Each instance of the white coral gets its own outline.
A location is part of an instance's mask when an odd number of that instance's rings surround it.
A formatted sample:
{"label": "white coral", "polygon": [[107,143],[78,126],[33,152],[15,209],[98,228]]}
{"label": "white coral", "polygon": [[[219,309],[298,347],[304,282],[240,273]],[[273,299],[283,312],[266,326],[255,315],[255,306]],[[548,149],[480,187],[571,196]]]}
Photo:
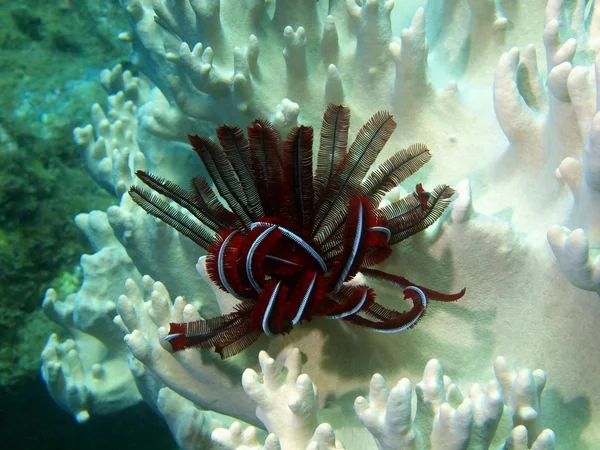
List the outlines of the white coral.
{"label": "white coral", "polygon": [[93,255],[83,255],[81,261],[84,281],[79,291],[61,301],[53,289],[47,290],[42,306],[45,313],[53,321],[64,327],[70,338],[61,341],[56,333],[50,337],[42,353],[42,376],[48,387],[51,396],[67,411],[73,414],[78,422],[85,422],[91,414],[105,414],[137,403],[141,398],[128,367],[123,348],[112,321],[116,308],[114,300],[121,289],[117,286],[128,277],[139,278],[139,274],[114,236],[104,213],[96,211],[89,214],[77,215],[76,223],[98,251]]}
{"label": "white coral", "polygon": [[107,90],[112,93],[108,98],[109,105],[106,113],[99,104],[93,104],[91,111],[92,124],[80,128],[76,128],[73,132],[75,142],[82,150],[82,154],[86,165],[96,182],[119,198],[133,182],[134,170],[146,170],[146,163],[137,141],[138,119],[136,115],[137,105],[147,97],[145,93],[148,85],[139,78],[133,77],[130,71],[123,72],[122,66],[118,65],[111,70],[104,70],[101,75],[101,80]]}
{"label": "white coral", "polygon": [[600,104],[594,107],[592,98],[600,92],[600,55],[590,68],[579,67],[573,68],[569,73],[567,81],[568,90],[576,115],[582,141],[586,144],[582,158],[565,158],[556,171],[558,178],[566,180],[571,190],[575,204],[567,223],[570,226],[585,227],[572,230],[564,226],[554,226],[548,232],[548,240],[560,266],[569,281],[582,289],[600,292],[600,197]]}
{"label": "white coral", "polygon": [[245,391],[257,406],[256,415],[270,432],[277,434],[282,446],[291,450],[304,449],[309,441],[317,425],[316,409],[317,405],[317,392],[316,388],[308,376],[300,373],[301,363],[300,350],[293,349],[288,352],[284,367],[288,372],[284,374],[275,364],[275,360],[262,350],[259,355],[259,361],[262,371],[262,378],[253,369],[248,369],[243,373],[242,382]]}
{"label": "white coral", "polygon": [[[96,253],[82,258],[85,280],[79,292],[62,301],[50,290],[43,309],[66,329],[68,340],[51,337],[44,352],[43,373],[52,396],[80,420],[124,407],[142,398],[155,406],[160,391],[182,396],[164,415],[183,446],[205,439],[213,423],[194,436],[209,407],[259,426],[254,406],[237,383],[248,358],[265,347],[277,362],[294,346],[310,356],[305,368],[330,408],[352,416],[348,396],[367,385],[373,372],[382,372],[387,379],[415,378],[428,358],[436,357],[461,379],[484,377],[486,361],[497,352],[532,365],[547,365],[558,401],[547,404],[545,413],[556,418],[555,432],[571,436],[567,445],[584,447],[600,440],[599,360],[594,340],[600,308],[597,293],[600,214],[597,177],[600,129],[597,105],[600,2],[536,0],[510,2],[465,0],[432,2],[420,9],[415,3],[384,0],[277,1],[121,0],[133,27],[119,38],[133,42],[137,77],[117,66],[100,77],[110,95],[107,108],[93,107],[92,125],[75,132],[86,164],[94,179],[119,199],[109,211],[80,215],[76,220]],[[207,317],[230,309],[236,300],[212,292],[193,267],[203,253],[163,224],[144,214],[124,192],[135,182],[134,171],[142,167],[182,185],[204,169],[185,143],[187,132],[210,136],[221,123],[244,126],[257,117],[268,118],[285,130],[297,124],[318,125],[327,102],[342,102],[351,107],[354,127],[382,108],[393,112],[399,124],[388,151],[423,140],[431,148],[435,159],[415,183],[447,182],[458,190],[454,204],[436,225],[399,246],[388,264],[390,271],[443,291],[467,287],[467,295],[456,305],[432,304],[426,319],[410,332],[384,337],[338,323],[305,323],[289,336],[259,342],[231,364],[212,360],[207,352],[171,355],[159,341],[171,317]],[[498,448],[509,434],[506,422],[524,423],[511,430],[506,448],[552,448],[553,433],[539,430],[539,376],[505,371],[501,420],[498,383],[471,389],[466,401],[435,367],[417,388],[417,414],[412,425],[396,399],[408,396],[408,385],[401,381],[383,401],[382,378],[376,378],[377,394],[359,405],[374,436],[394,435],[409,447],[428,437],[432,446],[444,438],[459,448],[470,426],[473,446]],[[569,433],[570,399],[583,397],[590,412],[589,425]],[[308,446],[335,447],[330,429],[318,428],[301,432]],[[328,419],[338,439],[354,445],[352,419]],[[375,285],[379,297],[396,303],[395,293]],[[123,307],[120,328],[111,323],[117,303]],[[185,298],[172,303],[165,289]],[[246,440],[261,449],[262,437]],[[120,339],[127,334],[132,353]],[[126,297],[118,302],[128,277]],[[293,414],[286,403],[279,412]],[[265,445],[279,445],[273,436]]]}
{"label": "white coral", "polygon": [[[214,353],[189,351],[172,354],[165,338],[168,333],[170,322],[186,322],[200,319],[197,308],[187,303],[183,297],[179,297],[172,301],[164,285],[145,275],[140,286],[130,279],[126,283],[127,294],[120,296],[118,304],[118,314],[115,318],[115,322],[123,332],[125,343],[135,358],[142,363],[144,368],[151,372],[172,390],[201,408],[222,413],[236,411],[236,417],[255,423],[253,410],[248,401],[244,402],[243,392],[239,384],[231,381],[231,375],[241,372],[235,364],[229,363],[224,368]],[[229,392],[229,396],[224,398],[222,392]]]}
{"label": "white coral", "polygon": [[[555,448],[554,432],[547,429],[538,433],[540,398],[545,382],[545,373],[539,369],[534,372],[523,370],[517,375],[504,358],[499,357],[495,363],[496,380],[491,381],[485,391],[477,384],[473,385],[466,400],[450,378],[444,376],[441,364],[436,360],[428,361],[422,379],[415,388],[417,398],[416,413],[413,418],[411,381],[405,378],[390,390],[381,374],[375,374],[371,379],[368,398],[358,397],[355,401],[356,414],[369,433],[374,437],[378,450],[416,450],[427,449],[438,450],[497,449],[501,448],[524,449],[551,450]],[[327,423],[318,424],[317,392],[309,377],[300,373],[301,365],[299,349],[289,349],[283,368],[277,367],[276,362],[265,352],[260,352],[259,359],[262,370],[262,377],[249,368],[244,374],[242,382],[247,393],[257,405],[257,415],[270,433],[263,447],[257,440],[255,427],[244,428],[236,422],[228,429],[216,429],[212,436],[213,441],[223,448],[242,450],[252,449],[313,450],[344,449],[343,444],[335,439],[334,429]],[[367,448],[365,442],[356,438],[347,444],[349,449]]]}

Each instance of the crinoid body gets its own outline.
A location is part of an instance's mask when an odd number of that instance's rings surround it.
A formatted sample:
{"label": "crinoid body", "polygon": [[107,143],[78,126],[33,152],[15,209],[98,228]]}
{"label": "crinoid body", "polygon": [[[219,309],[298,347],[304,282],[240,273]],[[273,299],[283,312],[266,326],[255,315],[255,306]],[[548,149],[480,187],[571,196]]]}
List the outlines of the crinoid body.
{"label": "crinoid body", "polygon": [[[456,301],[464,292],[448,295],[416,285],[402,277],[370,268],[388,258],[392,251],[391,246],[426,228],[437,220],[448,205],[454,190],[442,184],[427,193],[419,183],[414,193],[381,209],[377,208],[384,194],[428,162],[431,156],[425,145],[417,144],[398,152],[367,176],[368,171],[396,127],[391,113],[378,112],[362,128],[347,150],[350,109],[339,105],[330,105],[324,115],[316,169],[313,174],[313,128],[304,126],[292,128],[284,142],[276,129],[265,120],[255,120],[248,129],[248,139],[238,127],[222,126],[216,130],[220,146],[205,137],[189,136],[190,142],[205,166],[223,203],[205,179],[199,176],[192,179],[190,191],[149,173],[138,170],[138,178],[149,187],[186,209],[194,218],[143,188],[132,186],[129,194],[143,209],[175,228],[207,251],[207,269],[211,279],[218,287],[240,300],[234,312],[214,318],[188,323],[172,323],[167,338],[175,351],[189,347],[214,348],[224,359],[246,349],[263,333],[271,337],[290,332],[298,323],[316,318],[339,319],[382,333],[393,333],[412,328],[424,314],[429,300]],[[402,312],[387,308],[376,302],[375,292],[366,285],[348,283],[360,271],[365,277],[381,280],[399,286],[414,304],[410,310]]]}

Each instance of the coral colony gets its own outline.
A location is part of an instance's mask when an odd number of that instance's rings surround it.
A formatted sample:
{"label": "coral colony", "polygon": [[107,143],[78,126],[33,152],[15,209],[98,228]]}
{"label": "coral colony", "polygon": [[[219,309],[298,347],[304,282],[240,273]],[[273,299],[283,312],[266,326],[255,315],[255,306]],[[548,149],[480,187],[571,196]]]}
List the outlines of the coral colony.
{"label": "coral colony", "polygon": [[[315,318],[338,319],[383,333],[401,332],[413,327],[425,313],[428,300],[456,301],[465,293],[447,295],[416,285],[401,277],[368,267],[387,260],[392,251],[390,244],[398,243],[431,225],[443,214],[454,191],[448,185],[438,185],[430,194],[418,184],[415,192],[381,209],[375,209],[385,194],[428,162],[431,156],[426,146],[417,144],[396,153],[368,176],[368,172],[396,127],[393,117],[387,112],[376,113],[359,131],[353,143],[347,151],[350,110],[340,105],[329,105],[323,119],[316,172],[313,178],[313,128],[304,126],[294,127],[283,142],[277,130],[265,120],[255,120],[248,129],[248,140],[238,127],[222,126],[216,130],[222,149],[209,139],[193,136],[188,136],[226,205],[222,205],[204,177],[196,176],[191,183],[191,192],[144,171],[138,171],[137,176],[148,186],[186,209],[198,222],[138,186],[130,187],[130,196],[145,210],[173,227],[208,252],[206,263],[209,276],[216,285],[241,301],[234,312],[211,319],[184,323],[171,323],[167,338],[175,351],[189,347],[214,348],[224,358],[235,355],[249,346],[263,333],[270,337],[288,333],[301,321]],[[376,302],[374,291],[364,284],[348,284],[359,271],[366,276],[392,283],[413,299],[413,308],[405,313],[389,309]]]}
{"label": "coral colony", "polygon": [[[600,2],[548,0],[477,1],[305,0],[120,0],[132,26],[118,37],[132,45],[132,72],[119,65],[102,73],[101,80],[109,94],[107,106],[93,105],[91,124],[73,131],[92,179],[116,197],[114,207],[78,215],[74,221],[91,243],[93,254],[81,256],[83,280],[80,290],[62,300],[49,289],[42,304],[46,315],[65,329],[65,337],[51,335],[42,354],[42,374],[52,398],[80,422],[145,401],[166,421],[179,447],[189,449],[346,449],[350,450],[597,449],[600,438],[600,359],[597,347],[600,281],[600,58]],[[469,288],[459,302],[438,302],[409,333],[389,333],[415,324],[430,300],[454,300]],[[514,368],[507,361],[548,371]]]}

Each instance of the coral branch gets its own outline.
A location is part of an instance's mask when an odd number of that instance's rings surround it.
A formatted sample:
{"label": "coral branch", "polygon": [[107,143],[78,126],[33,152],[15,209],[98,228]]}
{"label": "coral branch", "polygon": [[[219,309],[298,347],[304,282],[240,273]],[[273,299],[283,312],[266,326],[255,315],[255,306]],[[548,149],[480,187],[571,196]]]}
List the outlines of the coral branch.
{"label": "coral branch", "polygon": [[416,433],[412,426],[411,407],[412,386],[409,379],[403,379],[389,392],[382,375],[374,374],[371,380],[368,402],[364,397],[358,397],[354,404],[356,413],[363,424],[375,439],[380,450],[389,450],[398,448],[417,449]]}
{"label": "coral branch", "polygon": [[590,250],[588,241],[584,229],[577,229],[572,231],[565,227],[555,226],[548,231],[548,240],[551,247],[565,277],[573,284],[582,289],[590,291],[600,291],[600,253],[596,250]]}
{"label": "coral branch", "polygon": [[[529,435],[531,449],[554,449],[555,439],[552,430],[543,430],[539,435],[533,430],[539,426],[539,401],[545,382],[545,372],[524,370],[517,374],[503,358],[498,358],[495,364],[496,380],[490,381],[485,391],[477,384],[473,385],[466,400],[450,378],[444,376],[441,364],[435,360],[430,360],[425,369],[422,381],[416,385],[417,401],[416,416],[412,418],[411,395],[411,383],[406,377],[390,390],[380,373],[372,376],[367,399],[361,396],[356,399],[354,405],[357,416],[374,439],[379,450],[420,450],[428,448],[439,450],[466,450],[470,448],[491,448],[505,441],[508,448],[527,449]],[[245,371],[242,380],[246,392],[257,404],[257,414],[271,433],[263,448],[257,441],[254,428],[250,427],[243,431],[240,424],[235,423],[228,429],[220,429],[213,432],[213,441],[228,449],[263,449],[280,448],[284,450],[343,449],[342,444],[336,440],[333,428],[324,422],[312,432],[318,422],[316,415],[316,391],[307,375],[300,375],[300,355],[298,349],[290,349],[285,362],[287,374],[276,367],[275,361],[264,352],[258,355],[263,374],[262,378],[251,369]],[[353,448],[361,448],[359,435],[353,434]]]}
{"label": "coral branch", "polygon": [[243,373],[242,384],[249,397],[257,404],[256,415],[266,427],[268,431],[277,435],[284,449],[304,449],[317,425],[316,407],[317,393],[316,388],[307,375],[300,375],[301,361],[300,351],[296,349],[291,349],[288,354],[284,364],[287,374],[282,373],[282,369],[277,368],[274,359],[270,358],[266,352],[262,351],[259,355],[259,361],[262,371],[262,379],[253,369],[248,369]]}

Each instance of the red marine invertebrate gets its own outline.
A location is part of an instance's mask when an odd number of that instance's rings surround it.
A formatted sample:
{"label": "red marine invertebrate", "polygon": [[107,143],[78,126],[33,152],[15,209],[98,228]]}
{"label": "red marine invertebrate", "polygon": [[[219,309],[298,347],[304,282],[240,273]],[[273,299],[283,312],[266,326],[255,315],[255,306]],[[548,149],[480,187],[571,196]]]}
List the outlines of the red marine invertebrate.
{"label": "red marine invertebrate", "polygon": [[[142,182],[187,210],[193,218],[143,188],[132,186],[129,194],[143,209],[175,228],[207,251],[207,271],[215,284],[240,300],[234,312],[210,319],[187,323],[172,323],[167,338],[175,351],[189,347],[214,348],[224,359],[249,347],[262,333],[271,336],[288,333],[300,322],[314,318],[339,319],[380,332],[391,333],[410,329],[425,313],[428,300],[454,301],[463,296],[464,290],[456,294],[443,294],[414,284],[404,278],[368,267],[384,261],[392,252],[391,246],[426,228],[437,220],[448,205],[453,191],[448,185],[440,185],[427,193],[419,183],[414,193],[381,209],[376,208],[384,194],[428,162],[431,156],[425,145],[417,144],[398,152],[367,176],[368,171],[396,127],[391,113],[378,112],[362,128],[348,150],[349,108],[331,104],[324,114],[316,170],[313,176],[313,128],[304,126],[294,127],[283,142],[277,130],[265,120],[255,120],[248,129],[248,140],[238,127],[222,126],[216,130],[221,147],[207,138],[189,136],[190,143],[200,157],[225,204],[221,203],[206,180],[199,176],[192,179],[190,192],[175,184],[143,171],[136,172]],[[404,289],[405,296],[412,298],[413,307],[405,312],[389,309],[376,302],[374,291],[367,286],[348,283],[359,271],[368,278],[383,280]]]}

